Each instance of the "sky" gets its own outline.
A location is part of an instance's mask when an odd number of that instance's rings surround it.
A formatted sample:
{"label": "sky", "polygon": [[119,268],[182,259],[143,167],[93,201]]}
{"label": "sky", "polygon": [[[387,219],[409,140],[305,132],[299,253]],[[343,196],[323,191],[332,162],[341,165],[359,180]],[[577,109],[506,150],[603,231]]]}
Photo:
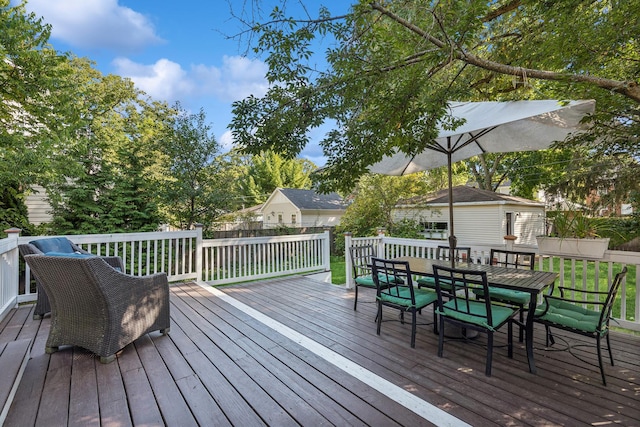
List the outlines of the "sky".
{"label": "sky", "polygon": [[[268,68],[262,59],[246,55],[247,46],[228,37],[238,34],[242,28],[236,16],[242,11],[243,3],[248,11],[256,1],[238,0],[104,0],[29,0],[26,9],[53,26],[50,42],[56,50],[91,59],[103,74],[115,74],[132,79],[136,86],[156,100],[167,101],[170,105],[179,100],[184,109],[195,112],[203,108],[216,138],[226,152],[232,145],[232,135],[227,127],[232,118],[231,103],[251,95],[263,96],[269,87],[264,76]],[[315,141],[300,154],[320,167],[325,161],[317,142],[322,134],[318,133],[311,138]],[[337,0],[304,0],[311,14],[316,14],[320,4],[330,7],[332,2],[344,10],[348,2]],[[260,0],[264,10],[269,11],[273,8],[266,3],[277,4],[282,2]]]}

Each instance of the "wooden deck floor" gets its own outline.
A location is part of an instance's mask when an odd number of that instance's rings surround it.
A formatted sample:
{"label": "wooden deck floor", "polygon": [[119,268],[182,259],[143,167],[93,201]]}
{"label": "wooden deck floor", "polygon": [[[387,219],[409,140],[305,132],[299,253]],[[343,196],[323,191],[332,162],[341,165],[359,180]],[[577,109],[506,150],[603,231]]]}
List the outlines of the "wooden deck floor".
{"label": "wooden deck floor", "polygon": [[[539,327],[536,339],[537,376],[528,373],[525,350],[518,344],[513,359],[506,358],[506,348],[495,349],[492,378],[484,376],[484,348],[465,342],[447,342],[443,359],[436,356],[437,338],[429,325],[419,326],[415,350],[409,347],[409,324],[401,325],[393,311],[385,312],[381,336],[376,336],[372,293],[362,292],[357,312],[353,310],[353,292],[300,277],[289,278],[220,288],[226,296],[221,298],[194,284],[173,285],[171,299],[172,332],[167,338],[155,332],[126,347],[112,364],[101,365],[95,357],[81,349],[67,347],[50,356],[43,353],[50,320],[32,321],[30,305],[15,310],[0,325],[0,343],[26,338],[35,339],[30,359],[5,424],[9,426],[47,425],[118,426],[137,425],[204,426],[311,425],[429,425],[438,420],[438,411],[473,426],[506,425],[598,425],[640,426],[640,338],[613,332],[612,336],[616,366],[607,366],[608,387],[601,386],[598,367],[584,364],[565,352],[551,352],[543,350],[543,330]],[[433,408],[433,417],[421,416],[391,398],[406,392],[418,414]],[[595,350],[584,349],[582,354],[595,362]],[[420,316],[422,321],[432,321],[431,309]],[[382,391],[376,390],[363,376],[382,386]],[[243,304],[257,311],[243,310]],[[274,328],[285,327],[283,334]],[[500,335],[499,344],[507,339]]]}

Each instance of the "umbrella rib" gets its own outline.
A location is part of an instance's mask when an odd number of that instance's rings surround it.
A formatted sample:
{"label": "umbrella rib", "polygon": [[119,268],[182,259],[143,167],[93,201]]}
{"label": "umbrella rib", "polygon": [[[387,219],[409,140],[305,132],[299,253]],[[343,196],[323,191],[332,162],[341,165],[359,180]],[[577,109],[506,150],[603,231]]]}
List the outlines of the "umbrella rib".
{"label": "umbrella rib", "polygon": [[483,129],[475,135],[471,132],[466,133],[472,137],[470,138],[459,145],[458,144],[462,138],[465,134],[459,135],[451,151],[453,153],[458,151],[470,144],[474,142],[476,143],[483,153],[487,152],[483,148],[478,141],[478,139],[484,136],[490,132],[497,128],[497,126],[492,127]]}

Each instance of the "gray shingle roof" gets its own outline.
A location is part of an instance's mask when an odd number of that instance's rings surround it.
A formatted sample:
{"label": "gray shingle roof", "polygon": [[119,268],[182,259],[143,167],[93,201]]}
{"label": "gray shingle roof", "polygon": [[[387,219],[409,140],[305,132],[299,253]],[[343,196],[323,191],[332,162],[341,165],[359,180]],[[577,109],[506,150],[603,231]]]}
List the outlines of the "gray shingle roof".
{"label": "gray shingle roof", "polygon": [[[534,205],[539,205],[543,203],[519,197],[503,194],[462,185],[453,188],[453,203],[495,202],[504,202]],[[446,204],[449,202],[448,189],[438,191],[435,195],[416,197],[399,202],[398,205],[435,204]]]}
{"label": "gray shingle roof", "polygon": [[324,194],[319,194],[312,190],[296,189],[280,189],[281,193],[291,201],[294,205],[300,209],[311,210],[321,209],[330,210],[343,210],[347,208],[341,196],[336,193]]}

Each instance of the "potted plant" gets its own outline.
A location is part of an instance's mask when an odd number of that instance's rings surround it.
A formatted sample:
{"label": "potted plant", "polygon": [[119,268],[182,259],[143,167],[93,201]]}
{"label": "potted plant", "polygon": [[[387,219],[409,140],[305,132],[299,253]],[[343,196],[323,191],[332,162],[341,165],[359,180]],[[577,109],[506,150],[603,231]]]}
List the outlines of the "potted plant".
{"label": "potted plant", "polygon": [[608,247],[610,238],[600,238],[598,232],[598,223],[592,218],[581,212],[570,211],[558,213],[553,220],[552,231],[549,236],[537,236],[538,247],[541,254],[557,255],[569,258],[594,259],[601,259]]}

